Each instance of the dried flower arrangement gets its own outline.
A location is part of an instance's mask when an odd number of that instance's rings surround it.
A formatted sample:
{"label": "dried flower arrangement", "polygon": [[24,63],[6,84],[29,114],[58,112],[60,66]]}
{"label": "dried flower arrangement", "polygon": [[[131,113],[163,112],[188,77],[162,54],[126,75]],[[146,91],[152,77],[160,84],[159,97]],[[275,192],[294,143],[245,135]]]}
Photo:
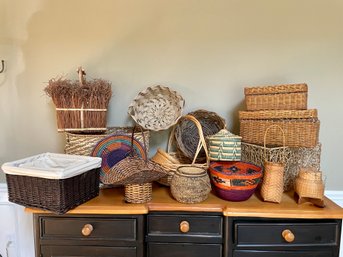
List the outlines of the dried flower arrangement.
{"label": "dried flower arrangement", "polygon": [[111,83],[102,79],[93,79],[88,81],[84,79],[85,72],[80,66],[77,71],[79,76],[79,81],[62,78],[50,79],[44,90],[47,95],[51,97],[56,107],[57,119],[58,132],[66,131],[75,132],[97,132],[106,131],[106,117],[108,104],[112,94]]}

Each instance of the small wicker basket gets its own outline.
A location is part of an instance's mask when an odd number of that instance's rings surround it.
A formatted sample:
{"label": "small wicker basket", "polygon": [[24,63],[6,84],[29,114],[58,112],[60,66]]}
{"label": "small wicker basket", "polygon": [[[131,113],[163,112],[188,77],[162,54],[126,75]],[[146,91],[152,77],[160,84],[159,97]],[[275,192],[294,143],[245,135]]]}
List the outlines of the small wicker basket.
{"label": "small wicker basket", "polygon": [[182,114],[183,109],[185,102],[181,95],[167,87],[158,85],[159,86],[149,87],[145,90],[140,92],[130,105],[128,109],[128,112],[138,125],[148,130],[158,131],[167,129],[172,126],[178,121]]}
{"label": "small wicker basket", "polygon": [[[161,149],[158,149],[155,155],[150,159],[153,161],[160,164],[168,173],[168,175],[163,177],[157,181],[161,184],[166,186],[170,186],[171,181],[177,169],[181,166],[197,167],[205,169],[209,168],[209,163],[210,161],[207,146],[200,122],[194,117],[190,115],[186,115],[182,118],[193,122],[198,130],[199,136],[198,144],[196,153],[192,160],[191,160],[183,155],[178,151],[172,152],[171,149],[175,139],[175,125],[173,128],[169,136],[167,150],[167,152]],[[206,159],[204,163],[196,163],[199,154],[201,149],[204,149],[205,153]]]}
{"label": "small wicker basket", "polygon": [[322,174],[321,172],[314,169],[302,169],[299,171],[299,175],[296,179],[295,186],[295,191],[301,199],[302,198],[311,198],[323,200],[324,196],[324,184],[322,178]]}

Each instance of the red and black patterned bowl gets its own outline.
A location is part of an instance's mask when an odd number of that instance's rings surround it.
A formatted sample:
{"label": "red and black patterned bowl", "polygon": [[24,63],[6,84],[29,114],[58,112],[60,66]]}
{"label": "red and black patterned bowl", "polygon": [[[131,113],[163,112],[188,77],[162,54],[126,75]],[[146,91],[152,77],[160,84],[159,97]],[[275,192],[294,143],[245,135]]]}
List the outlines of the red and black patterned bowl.
{"label": "red and black patterned bowl", "polygon": [[224,162],[211,162],[209,169],[210,173],[211,181],[214,186],[214,190],[217,196],[225,200],[232,201],[243,201],[249,199],[256,189],[261,180],[263,173],[263,168],[250,163],[238,161],[226,161]]}

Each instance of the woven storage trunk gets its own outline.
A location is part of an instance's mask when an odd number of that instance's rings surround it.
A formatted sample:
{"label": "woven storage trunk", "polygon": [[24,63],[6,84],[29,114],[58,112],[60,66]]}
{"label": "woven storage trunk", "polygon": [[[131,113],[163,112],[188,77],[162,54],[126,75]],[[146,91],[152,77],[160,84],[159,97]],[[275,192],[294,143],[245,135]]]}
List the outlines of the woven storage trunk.
{"label": "woven storage trunk", "polygon": [[[284,188],[284,191],[294,190],[295,180],[301,168],[312,168],[318,170],[320,169],[321,149],[321,145],[319,142],[315,147],[311,148],[301,147],[297,148],[291,147],[266,147],[266,157],[273,162],[281,162],[283,158],[283,155],[285,155]],[[259,145],[251,144],[242,142],[242,161],[249,162],[264,168],[264,147]]]}
{"label": "woven storage trunk", "polygon": [[[318,143],[320,123],[317,116],[317,111],[316,109],[309,110],[282,110],[260,111],[239,111],[240,129],[240,133],[243,142],[261,145],[263,145],[264,135],[267,128],[274,124],[279,126],[284,130],[286,139],[286,146],[295,147],[315,147]],[[275,127],[270,131],[269,138],[269,144],[275,146],[282,146],[282,137]]]}
{"label": "woven storage trunk", "polygon": [[[109,127],[104,134],[85,134],[69,133],[65,133],[66,137],[65,152],[66,154],[70,154],[90,156],[93,150],[97,143],[106,137],[112,134],[120,133],[124,133],[126,135],[131,136],[133,127]],[[146,141],[145,144],[147,148],[147,153],[149,150],[149,145],[150,131],[144,131],[144,136]],[[136,132],[135,137],[139,142],[143,144],[143,136],[140,132]]]}
{"label": "woven storage trunk", "polygon": [[[87,166],[91,169],[81,173],[74,176],[59,179],[40,177],[37,176],[48,174],[43,169],[39,169],[36,176],[29,175],[25,175],[25,170],[20,168],[20,166],[13,166],[12,163],[5,163],[2,168],[6,174],[6,178],[8,189],[9,201],[23,206],[37,208],[50,211],[59,214],[63,214],[81,204],[95,197],[99,194],[99,175],[101,162],[101,158],[87,157],[92,159]],[[15,175],[17,167],[19,167],[18,175]],[[81,158],[77,157],[76,162]],[[73,165],[72,161],[69,165]],[[88,169],[84,165],[83,168]],[[30,171],[28,168],[28,174]],[[96,168],[92,167],[99,166]]]}
{"label": "woven storage trunk", "polygon": [[248,110],[298,110],[303,110],[307,109],[307,94],[308,88],[306,84],[302,83],[303,84],[289,84],[268,86],[248,87],[244,89],[246,106]]}

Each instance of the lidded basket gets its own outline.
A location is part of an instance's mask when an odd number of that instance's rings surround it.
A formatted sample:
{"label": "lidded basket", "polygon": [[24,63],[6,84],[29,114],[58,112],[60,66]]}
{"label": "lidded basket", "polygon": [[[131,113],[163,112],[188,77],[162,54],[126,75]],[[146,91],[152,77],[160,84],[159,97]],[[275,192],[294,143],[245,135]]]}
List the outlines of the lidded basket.
{"label": "lidded basket", "polygon": [[217,133],[213,135],[207,137],[209,145],[209,155],[211,161],[241,161],[241,137],[232,133],[224,128]]}

